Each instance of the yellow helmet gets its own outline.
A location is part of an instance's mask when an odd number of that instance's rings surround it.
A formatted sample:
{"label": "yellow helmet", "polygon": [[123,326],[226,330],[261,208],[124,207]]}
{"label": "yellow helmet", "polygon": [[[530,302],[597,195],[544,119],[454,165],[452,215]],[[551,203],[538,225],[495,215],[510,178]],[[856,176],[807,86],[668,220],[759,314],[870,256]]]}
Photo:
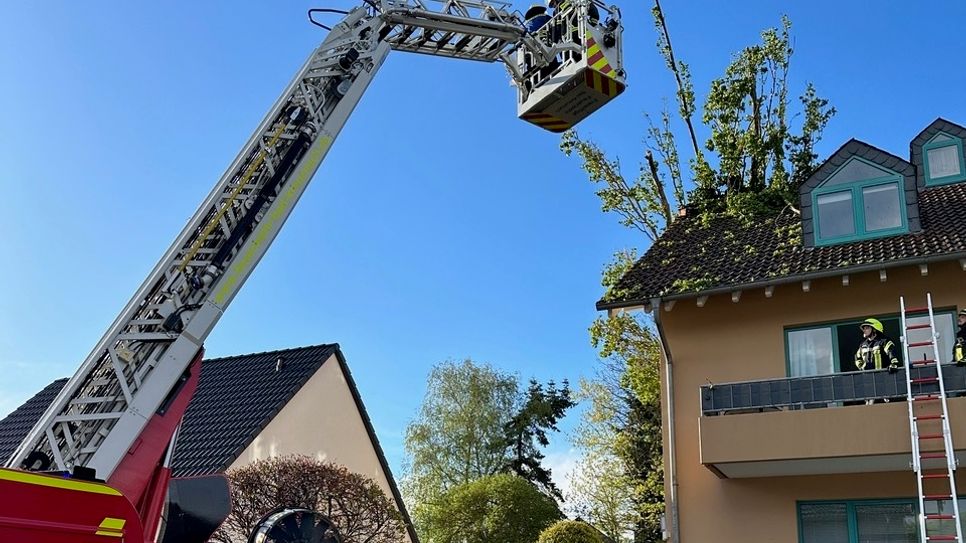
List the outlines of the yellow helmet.
{"label": "yellow helmet", "polygon": [[879,320],[872,318],[868,318],[860,324],[860,328],[866,326],[870,326],[874,329],[880,333],[883,333],[884,329],[882,324]]}

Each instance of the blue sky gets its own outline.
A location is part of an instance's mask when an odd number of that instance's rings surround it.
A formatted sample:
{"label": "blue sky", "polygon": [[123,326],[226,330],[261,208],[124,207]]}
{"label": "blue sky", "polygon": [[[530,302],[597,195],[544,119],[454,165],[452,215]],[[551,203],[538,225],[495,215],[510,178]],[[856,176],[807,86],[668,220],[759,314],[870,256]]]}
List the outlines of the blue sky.
{"label": "blue sky", "polygon": [[[207,343],[209,357],[332,342],[341,343],[395,472],[399,472],[404,427],[418,409],[431,365],[468,356],[529,378],[575,380],[593,374],[597,361],[585,330],[595,317],[601,267],[618,248],[644,245],[644,240],[605,215],[577,163],[558,152],[558,137],[515,119],[513,91],[501,66],[392,53],[278,239]],[[39,2],[9,4],[0,20],[0,228],[8,262],[0,270],[0,417],[48,383],[73,372],[176,235],[323,33],[304,19],[307,2]],[[950,0],[921,5],[882,3],[873,10],[858,2],[664,1],[677,55],[691,64],[699,99],[736,50],[756,40],[761,29],[778,24],[783,9],[792,18],[796,51],[790,80],[796,92],[810,79],[838,110],[818,150],[823,157],[853,136],[905,157],[910,139],[937,116],[966,124],[963,22],[966,4]],[[675,88],[653,46],[655,35],[645,1],[623,1],[629,91],[578,128],[621,158],[627,175],[636,175],[645,111],[657,112]],[[569,464],[566,441],[558,438],[552,446],[553,463]],[[328,7],[353,5],[334,0]]]}

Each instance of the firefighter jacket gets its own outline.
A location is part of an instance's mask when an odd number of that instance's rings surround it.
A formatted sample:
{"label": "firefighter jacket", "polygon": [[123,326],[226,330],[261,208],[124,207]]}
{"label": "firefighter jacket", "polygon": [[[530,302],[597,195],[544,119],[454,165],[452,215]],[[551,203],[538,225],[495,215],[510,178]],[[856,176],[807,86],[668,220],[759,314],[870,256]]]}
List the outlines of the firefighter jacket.
{"label": "firefighter jacket", "polygon": [[855,364],[859,370],[864,370],[883,369],[887,367],[898,368],[899,363],[895,350],[895,345],[890,339],[878,334],[871,337],[864,339],[856,353]]}
{"label": "firefighter jacket", "polygon": [[956,335],[956,339],[953,350],[953,361],[959,363],[966,361],[966,326],[960,326]]}

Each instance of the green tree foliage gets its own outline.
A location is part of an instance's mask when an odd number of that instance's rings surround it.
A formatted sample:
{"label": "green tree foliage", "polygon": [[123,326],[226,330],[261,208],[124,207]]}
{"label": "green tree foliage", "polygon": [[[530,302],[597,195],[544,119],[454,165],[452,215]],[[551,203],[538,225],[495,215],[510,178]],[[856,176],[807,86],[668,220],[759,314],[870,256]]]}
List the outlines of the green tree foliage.
{"label": "green tree foliage", "polygon": [[637,527],[639,516],[635,496],[635,482],[630,475],[629,465],[618,453],[622,430],[626,425],[628,408],[626,393],[622,388],[613,392],[603,378],[593,380],[581,380],[577,395],[578,400],[587,406],[582,414],[581,421],[572,436],[574,445],[582,454],[570,476],[570,492],[566,497],[569,510],[573,515],[585,519],[614,541],[626,541],[626,534],[633,532]]}
{"label": "green tree foliage", "polygon": [[508,459],[503,428],[509,423],[517,405],[519,383],[515,376],[503,373],[486,364],[480,364],[468,359],[461,362],[448,362],[435,366],[428,379],[427,389],[419,415],[406,429],[405,446],[408,458],[404,487],[409,498],[416,505],[433,501],[438,494],[458,485],[501,472],[505,468]]}
{"label": "green tree foliage", "polygon": [[332,520],[346,543],[397,543],[405,540],[405,523],[395,505],[372,479],[349,471],[345,467],[303,456],[286,456],[257,461],[247,466],[231,470],[227,474],[231,484],[232,509],[228,518],[210,540],[222,543],[246,541],[258,522],[264,515],[281,506],[302,507],[319,512]]}
{"label": "green tree foliage", "polygon": [[[835,111],[808,83],[799,98],[800,108],[793,112],[789,102],[788,73],[793,52],[790,39],[791,22],[783,17],[781,27],[767,29],[761,33],[761,42],[741,50],[725,69],[723,76],[713,80],[705,100],[700,125],[695,126],[695,94],[688,65],[674,56],[666,19],[658,1],[654,4],[653,13],[658,36],[657,46],[676,82],[677,116],[687,131],[692,146],[687,150],[690,178],[685,181],[671,115],[665,107],[655,124],[651,115],[646,114],[644,161],[635,180],[630,180],[622,173],[619,159],[611,158],[593,141],[583,139],[574,131],[564,133],[560,147],[566,155],[577,154],[584,170],[595,184],[605,212],[617,212],[622,224],[641,231],[653,242],[674,218],[676,208],[688,205],[708,216],[724,212],[750,218],[795,204],[795,189],[815,170],[817,157],[814,147]],[[699,145],[700,129],[708,133],[703,146]],[[792,127],[792,120],[799,120],[797,130]]]}
{"label": "green tree foliage", "polygon": [[[660,383],[659,375],[660,345],[653,332],[640,317],[623,313],[609,318],[599,318],[591,327],[592,342],[605,362],[591,397],[591,408],[581,427],[576,444],[589,453],[590,458],[611,455],[620,462],[612,462],[615,472],[607,476],[630,488],[634,512],[632,524],[635,541],[660,541],[660,516],[663,512],[663,455],[661,434]],[[597,510],[607,511],[607,534],[612,537],[611,531],[619,529],[618,534],[626,533],[627,516],[614,498],[602,499],[606,494],[597,492]]]}
{"label": "green tree foliage", "polygon": [[717,155],[718,171],[707,179],[697,178],[700,184],[726,196],[724,202],[720,198],[697,202],[714,211],[722,210],[721,204],[732,206],[748,200],[747,195],[759,195],[759,204],[766,210],[795,202],[797,185],[814,171],[816,157],[812,149],[834,112],[826,100],[818,97],[810,82],[800,98],[804,120],[798,134],[793,134],[789,126],[788,73],[793,50],[790,44],[791,21],[783,16],[781,28],[766,29],[761,35],[761,43],[746,48],[737,55],[726,69],[724,76],[713,81],[704,108],[703,121],[711,132],[705,147]]}
{"label": "green tree foliage", "polygon": [[534,543],[542,531],[562,517],[555,500],[539,491],[528,480],[512,475],[500,474],[483,477],[475,481],[452,487],[434,503],[426,507],[420,538],[433,543]]}
{"label": "green tree foliage", "polygon": [[505,443],[509,454],[509,461],[505,469],[531,482],[562,501],[563,497],[551,478],[551,470],[542,466],[544,456],[540,449],[549,445],[548,430],[558,431],[557,423],[575,403],[572,399],[569,385],[565,380],[563,388],[557,389],[555,383],[551,381],[546,387],[532,379],[521,408],[504,426]]}
{"label": "green tree foliage", "polygon": [[538,543],[604,543],[600,533],[592,526],[584,522],[578,521],[563,520],[554,524],[542,532],[539,537]]}
{"label": "green tree foliage", "polygon": [[560,388],[552,381],[545,385],[532,380],[526,392],[521,392],[517,376],[497,371],[491,365],[466,360],[439,364],[431,372],[420,412],[407,428],[405,442],[408,455],[403,487],[412,509],[417,530],[425,534],[430,528],[434,512],[447,505],[451,489],[497,474],[513,474],[541,489],[549,496],[561,497],[551,478],[551,470],[541,465],[544,458],[541,448],[549,444],[549,432],[558,430],[557,423],[574,404],[567,381]]}

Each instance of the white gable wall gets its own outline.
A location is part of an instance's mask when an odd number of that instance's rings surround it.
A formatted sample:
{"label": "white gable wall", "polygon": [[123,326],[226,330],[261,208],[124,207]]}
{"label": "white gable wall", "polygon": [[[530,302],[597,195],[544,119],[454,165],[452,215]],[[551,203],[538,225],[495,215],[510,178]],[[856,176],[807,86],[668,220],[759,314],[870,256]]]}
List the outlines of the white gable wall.
{"label": "white gable wall", "polygon": [[[245,466],[257,460],[291,454],[301,454],[342,465],[351,471],[367,476],[375,480],[389,499],[394,501],[388,478],[381,465],[373,443],[370,439],[361,415],[355,404],[348,384],[336,356],[332,355],[234,462],[229,469]],[[411,541],[407,533],[405,541]]]}

